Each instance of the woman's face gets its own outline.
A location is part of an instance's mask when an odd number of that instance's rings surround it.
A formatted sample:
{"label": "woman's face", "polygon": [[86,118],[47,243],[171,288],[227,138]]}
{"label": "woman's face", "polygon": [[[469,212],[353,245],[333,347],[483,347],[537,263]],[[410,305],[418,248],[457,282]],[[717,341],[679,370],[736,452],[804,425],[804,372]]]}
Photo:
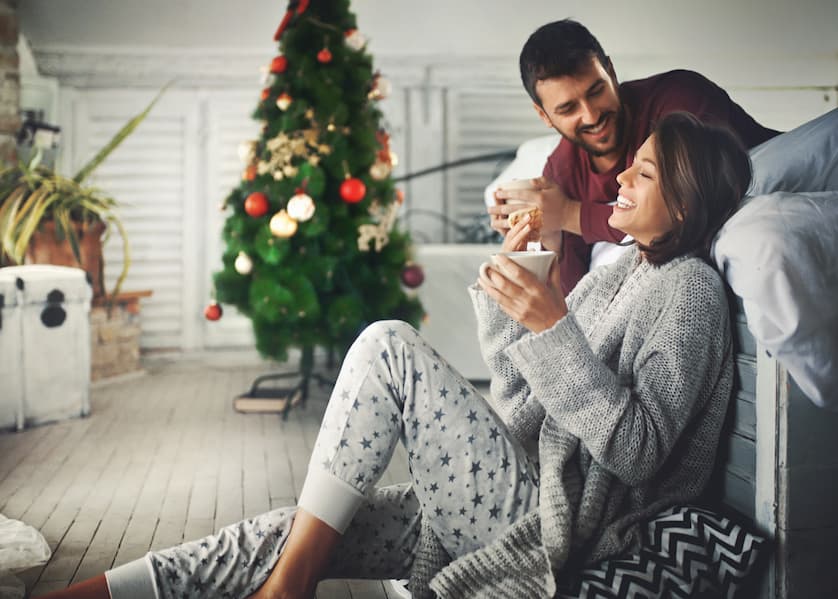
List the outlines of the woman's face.
{"label": "woman's face", "polygon": [[649,246],[653,239],[660,237],[673,228],[673,223],[660,189],[658,167],[655,161],[655,138],[652,134],[637,151],[632,165],[616,177],[619,187],[617,203],[608,221],[609,225],[630,235],[641,244]]}

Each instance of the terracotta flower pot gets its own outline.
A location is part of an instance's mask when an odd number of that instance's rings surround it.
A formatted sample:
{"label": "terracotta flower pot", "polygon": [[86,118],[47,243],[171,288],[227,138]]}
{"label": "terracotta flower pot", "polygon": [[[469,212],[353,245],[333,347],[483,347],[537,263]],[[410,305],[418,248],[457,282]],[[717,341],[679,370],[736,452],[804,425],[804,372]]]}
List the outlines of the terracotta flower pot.
{"label": "terracotta flower pot", "polygon": [[35,264],[50,264],[64,266],[80,267],[87,272],[92,284],[94,298],[104,296],[102,236],[105,230],[105,223],[97,221],[89,224],[73,223],[79,242],[80,263],[76,261],[70,244],[67,239],[58,242],[55,233],[55,223],[51,221],[44,221],[33,235],[26,252],[26,263]]}

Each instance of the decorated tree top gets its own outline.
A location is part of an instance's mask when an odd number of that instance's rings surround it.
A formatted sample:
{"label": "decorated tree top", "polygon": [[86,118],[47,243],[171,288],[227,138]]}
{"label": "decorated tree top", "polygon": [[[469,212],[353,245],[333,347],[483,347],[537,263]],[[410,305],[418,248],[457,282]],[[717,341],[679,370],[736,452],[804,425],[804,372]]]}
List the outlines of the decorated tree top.
{"label": "decorated tree top", "polygon": [[[398,227],[397,210],[402,200],[390,176],[395,160],[377,103],[389,94],[389,83],[373,70],[372,60],[346,0],[291,1],[276,35],[281,53],[270,61],[254,117],[262,123],[260,139],[243,142],[238,150],[244,165],[241,182],[227,197],[224,208],[231,210],[224,227],[223,269],[214,276],[217,300],[234,305],[252,320],[258,348],[262,354],[284,361],[290,347],[303,348],[303,371],[310,368],[313,348],[319,346],[342,352],[370,321],[393,317],[417,324],[423,315],[421,304],[401,284],[402,273],[410,270],[410,237]],[[412,275],[405,282],[420,280]]]}

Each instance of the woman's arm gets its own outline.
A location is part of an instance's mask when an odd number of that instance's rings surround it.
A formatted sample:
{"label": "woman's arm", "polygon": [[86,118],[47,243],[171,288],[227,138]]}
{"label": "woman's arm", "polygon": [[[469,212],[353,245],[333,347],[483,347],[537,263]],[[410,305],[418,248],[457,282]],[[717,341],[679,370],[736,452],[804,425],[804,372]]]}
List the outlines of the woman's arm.
{"label": "woman's arm", "polygon": [[[514,264],[510,263],[508,267],[513,273],[518,272],[524,279],[514,278],[508,279],[497,271],[488,275],[491,279],[481,276],[480,284],[472,287],[470,291],[478,325],[478,338],[483,358],[490,371],[491,402],[495,410],[523,445],[537,438],[544,415],[544,409],[517,367],[511,361],[505,351],[511,344],[530,334],[528,328],[510,316],[511,309],[506,296],[511,296],[514,301],[528,294],[536,304],[552,303],[558,298],[561,305],[560,314],[566,313],[568,305],[572,306],[594,286],[601,273],[587,275],[567,299],[566,304],[561,290],[558,264],[553,264],[547,288]],[[521,244],[528,231],[527,223],[523,222],[512,228],[506,238],[503,250],[514,249]],[[540,309],[528,307],[525,311],[543,316]]]}
{"label": "woman's arm", "polygon": [[692,260],[693,267],[689,274],[676,269],[656,291],[661,292],[668,286],[670,296],[633,358],[629,374],[617,375],[594,354],[572,313],[549,330],[514,344],[507,351],[512,362],[526,378],[548,415],[581,440],[596,460],[629,485],[638,485],[654,476],[667,459],[685,427],[714,393],[729,394],[732,377],[731,348],[727,306],[721,282],[709,269],[696,269]]}

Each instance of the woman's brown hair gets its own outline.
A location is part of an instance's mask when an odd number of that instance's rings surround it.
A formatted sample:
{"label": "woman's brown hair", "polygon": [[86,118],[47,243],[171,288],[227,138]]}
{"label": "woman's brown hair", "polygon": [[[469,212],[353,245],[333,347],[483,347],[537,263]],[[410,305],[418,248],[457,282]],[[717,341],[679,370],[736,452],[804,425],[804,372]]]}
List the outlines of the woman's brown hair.
{"label": "woman's brown hair", "polygon": [[652,133],[655,137],[655,158],[658,168],[661,193],[674,225],[670,232],[654,240],[647,246],[638,244],[651,264],[662,264],[680,255],[694,254],[707,259],[713,239],[726,220],[736,211],[751,182],[751,163],[748,155],[739,139],[728,129],[704,123],[687,112],[673,112],[660,119]]}

